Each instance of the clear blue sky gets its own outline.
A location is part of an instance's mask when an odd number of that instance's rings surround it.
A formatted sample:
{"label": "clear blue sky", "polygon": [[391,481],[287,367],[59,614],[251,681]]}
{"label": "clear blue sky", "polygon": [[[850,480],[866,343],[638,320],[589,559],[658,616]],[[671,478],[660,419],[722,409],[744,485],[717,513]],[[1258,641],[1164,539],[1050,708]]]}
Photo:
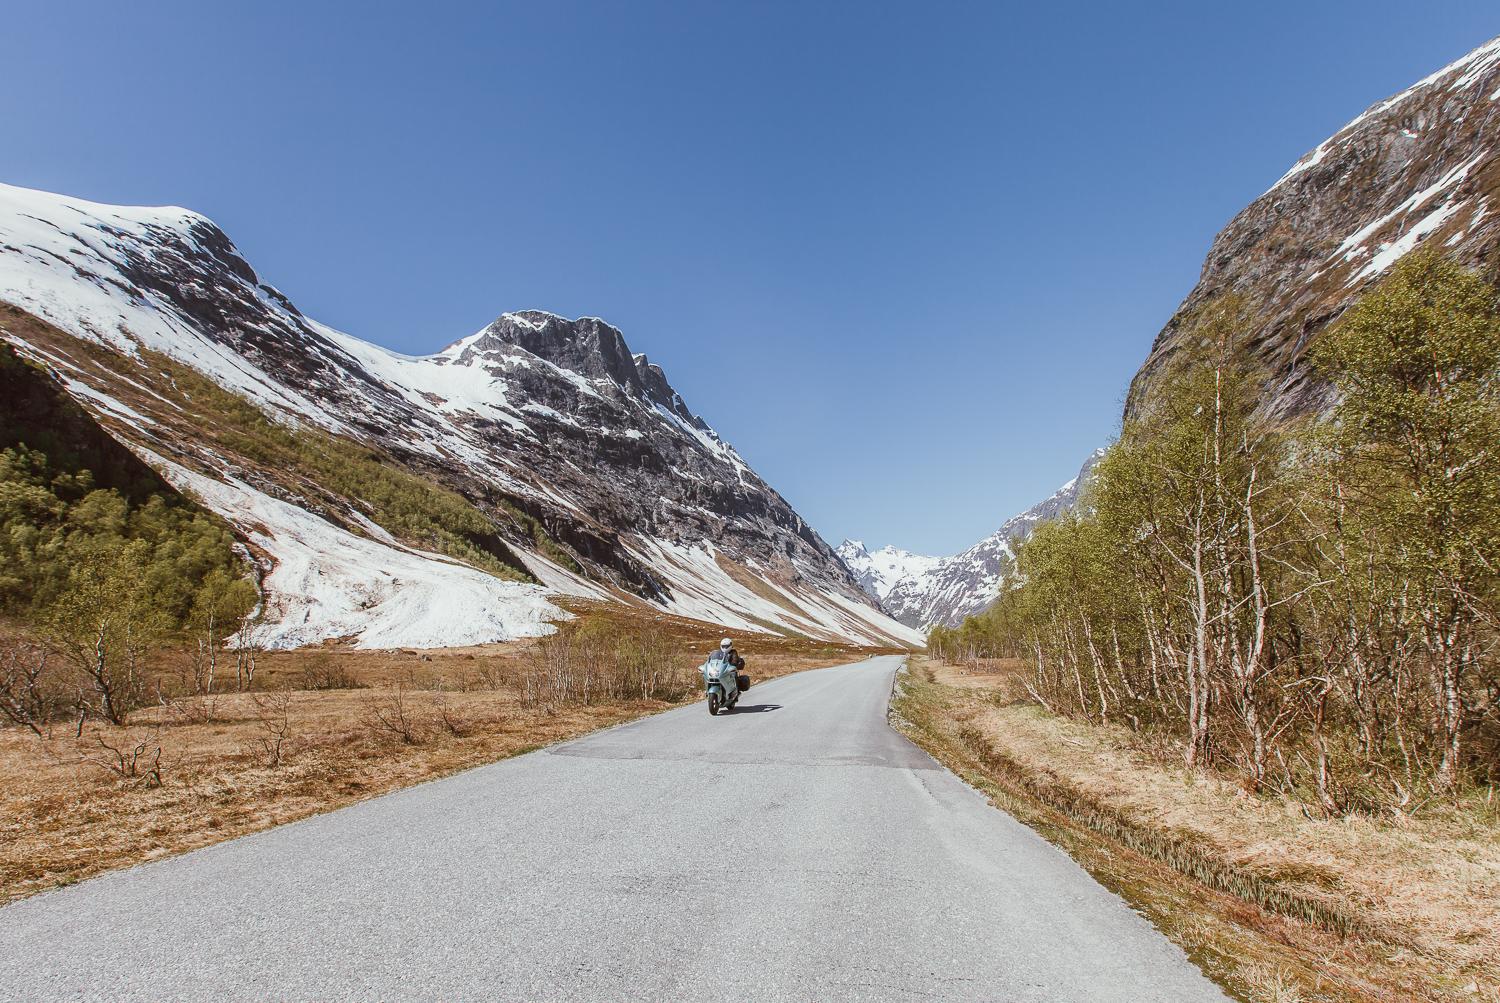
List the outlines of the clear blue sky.
{"label": "clear blue sky", "polygon": [[1159,328],[1192,285],[1213,234],[1301,155],[1355,114],[1500,32],[1500,8],[1491,2],[820,4],[481,3],[404,5],[28,3],[8,7],[0,180],[112,202],[187,205],[219,221],[266,278],[319,320],[407,353],[429,352],[517,307],[605,317],[664,366],[678,388],[833,544],[846,535],[938,554],[962,549],[1069,478],[1083,457],[1112,434],[1125,386]]}

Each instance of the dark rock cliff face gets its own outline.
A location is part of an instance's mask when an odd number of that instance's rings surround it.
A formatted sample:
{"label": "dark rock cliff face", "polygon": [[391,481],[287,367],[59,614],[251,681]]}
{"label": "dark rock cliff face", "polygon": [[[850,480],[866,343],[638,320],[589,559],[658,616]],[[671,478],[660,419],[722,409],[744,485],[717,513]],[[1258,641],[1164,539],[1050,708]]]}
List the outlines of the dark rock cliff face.
{"label": "dark rock cliff face", "polygon": [[136,504],[154,495],[175,497],[179,494],[156,472],[107,433],[84,409],[69,397],[61,383],[18,357],[11,346],[0,342],[0,449],[23,448],[44,453],[53,471],[89,471],[94,486],[117,491]]}
{"label": "dark rock cliff face", "polygon": [[1435,246],[1494,279],[1500,266],[1495,254],[1500,225],[1500,43],[1497,38],[1396,96],[1378,103],[1305,156],[1278,183],[1236,216],[1214,240],[1198,283],[1156,339],[1147,360],[1133,382],[1126,408],[1127,415],[1162,367],[1184,344],[1187,320],[1205,304],[1231,292],[1243,297],[1254,321],[1248,348],[1270,376],[1266,398],[1270,412],[1285,416],[1319,410],[1328,404],[1328,393],[1303,362],[1306,347],[1404,254],[1420,246]]}

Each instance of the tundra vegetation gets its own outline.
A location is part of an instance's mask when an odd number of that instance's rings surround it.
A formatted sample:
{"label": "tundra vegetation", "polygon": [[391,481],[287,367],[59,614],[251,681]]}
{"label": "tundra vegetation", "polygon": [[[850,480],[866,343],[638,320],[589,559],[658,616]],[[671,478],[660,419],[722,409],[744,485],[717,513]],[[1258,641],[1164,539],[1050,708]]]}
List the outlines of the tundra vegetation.
{"label": "tundra vegetation", "polygon": [[1195,346],[1172,360],[1106,453],[1081,511],[1043,526],[1017,550],[1014,571],[995,605],[959,627],[932,632],[930,649],[942,658],[1011,657],[1029,661],[1028,697],[1054,713],[1171,737],[1187,766],[1235,774],[1249,792],[1275,791],[1300,799],[1322,814],[1417,811],[1434,799],[1493,794],[1500,754],[1500,667],[1495,659],[1500,594],[1500,318],[1494,287],[1435,253],[1412,255],[1313,344],[1307,361],[1337,392],[1331,411],[1317,419],[1285,421],[1259,407],[1266,376],[1245,364],[1246,304],[1221,300],[1197,315]]}

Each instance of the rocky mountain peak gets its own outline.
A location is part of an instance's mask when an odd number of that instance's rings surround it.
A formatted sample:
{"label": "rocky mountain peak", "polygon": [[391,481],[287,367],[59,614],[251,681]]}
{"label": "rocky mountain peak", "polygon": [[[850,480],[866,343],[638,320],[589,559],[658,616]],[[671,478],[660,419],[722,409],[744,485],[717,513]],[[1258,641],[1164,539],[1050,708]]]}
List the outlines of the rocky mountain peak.
{"label": "rocky mountain peak", "polygon": [[916,554],[890,545],[870,551],[863,541],[847,539],[834,550],[865,592],[878,600],[884,601],[898,583],[906,579],[928,573],[941,559]]}
{"label": "rocky mountain peak", "polygon": [[645,392],[632,355],[621,332],[598,318],[584,317],[572,320],[540,309],[504,313],[482,331],[474,346],[479,349],[493,348],[497,343],[517,346],[558,367],[591,378],[611,380],[639,396]]}
{"label": "rocky mountain peak", "polygon": [[525,310],[505,313],[464,344],[466,352],[485,354],[511,345],[562,369],[591,380],[609,380],[623,393],[651,405],[659,406],[698,430],[717,438],[708,423],[690,410],[682,396],[670,384],[663,369],[642,353],[632,353],[620,330],[595,317],[569,319],[544,310]]}
{"label": "rocky mountain peak", "polygon": [[672,409],[683,401],[680,396],[670,385],[662,368],[651,362],[645,353],[633,356],[636,372],[650,399]]}

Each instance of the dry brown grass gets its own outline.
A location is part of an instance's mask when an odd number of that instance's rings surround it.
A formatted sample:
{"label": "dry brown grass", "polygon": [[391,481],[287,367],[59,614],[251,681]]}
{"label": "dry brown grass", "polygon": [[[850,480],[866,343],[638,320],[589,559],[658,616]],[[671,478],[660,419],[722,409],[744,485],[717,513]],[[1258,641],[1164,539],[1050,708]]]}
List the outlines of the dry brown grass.
{"label": "dry brown grass", "polygon": [[1250,797],[1232,781],[1163,764],[1163,756],[1125,728],[1093,726],[1056,717],[1023,700],[1018,664],[984,663],[964,667],[926,663],[899,708],[916,738],[973,775],[1006,808],[1043,829],[1111,885],[1124,892],[1231,988],[1254,1000],[1500,1000],[1500,832],[1487,814],[1455,808],[1418,818],[1310,818],[1300,806],[1281,799]]}
{"label": "dry brown grass", "polygon": [[[136,712],[122,729],[89,722],[76,738],[72,722],[60,722],[45,741],[18,727],[0,727],[0,902],[329,810],[673,706],[669,701],[605,700],[586,705],[527,705],[520,684],[534,642],[436,650],[352,651],[335,646],[261,655],[253,692],[182,698]],[[749,670],[756,680],[860,658],[869,650],[787,638],[743,638]],[[672,640],[683,666],[696,666],[724,628],[618,606],[576,603],[577,612],[633,630],[652,630]],[[122,768],[112,748],[130,758],[140,746],[135,772]],[[159,749],[159,782],[149,774]]]}

